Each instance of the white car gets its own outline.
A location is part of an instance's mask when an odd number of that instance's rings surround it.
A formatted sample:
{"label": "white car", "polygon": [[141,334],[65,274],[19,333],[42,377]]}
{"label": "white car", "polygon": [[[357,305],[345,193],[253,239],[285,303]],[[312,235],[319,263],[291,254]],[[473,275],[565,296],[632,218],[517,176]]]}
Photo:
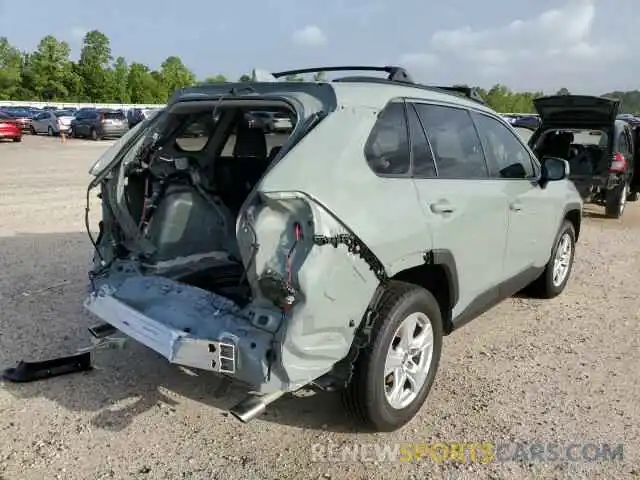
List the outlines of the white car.
{"label": "white car", "polygon": [[36,135],[42,133],[46,133],[50,136],[58,135],[61,133],[68,133],[70,129],[70,124],[74,116],[73,112],[68,110],[48,110],[38,114],[32,119],[31,127],[30,129],[32,134]]}
{"label": "white car", "polygon": [[262,111],[253,111],[249,113],[254,117],[261,121],[264,131],[268,133],[275,132],[287,132],[291,131],[293,125],[291,119],[287,114],[282,112]]}

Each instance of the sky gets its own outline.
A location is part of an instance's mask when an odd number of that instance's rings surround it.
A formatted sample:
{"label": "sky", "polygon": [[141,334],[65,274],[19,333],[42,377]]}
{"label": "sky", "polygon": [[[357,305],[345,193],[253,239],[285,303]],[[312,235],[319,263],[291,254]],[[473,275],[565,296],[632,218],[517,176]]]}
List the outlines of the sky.
{"label": "sky", "polygon": [[488,87],[499,82],[515,90],[540,90],[552,92],[566,86],[572,93],[602,93],[614,90],[640,89],[640,31],[637,26],[640,15],[640,0],[320,0],[248,0],[228,3],[212,0],[165,0],[32,2],[27,9],[25,3],[13,0],[0,0],[0,34],[22,50],[33,50],[44,35],[51,34],[70,43],[74,58],[78,55],[84,34],[95,28],[110,37],[113,54],[157,68],[165,57],[176,55],[201,78],[221,73],[232,79],[257,68],[273,71],[327,65],[403,65],[418,81],[440,85],[463,83]]}

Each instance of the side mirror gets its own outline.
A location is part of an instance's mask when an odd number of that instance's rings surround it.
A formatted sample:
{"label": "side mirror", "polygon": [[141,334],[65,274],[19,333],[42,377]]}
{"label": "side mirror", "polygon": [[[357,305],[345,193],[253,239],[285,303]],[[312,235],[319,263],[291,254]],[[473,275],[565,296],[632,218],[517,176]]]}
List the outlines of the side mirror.
{"label": "side mirror", "polygon": [[568,178],[570,173],[570,167],[568,161],[564,159],[556,157],[546,157],[542,159],[541,168],[540,185],[543,189],[549,181],[559,181]]}

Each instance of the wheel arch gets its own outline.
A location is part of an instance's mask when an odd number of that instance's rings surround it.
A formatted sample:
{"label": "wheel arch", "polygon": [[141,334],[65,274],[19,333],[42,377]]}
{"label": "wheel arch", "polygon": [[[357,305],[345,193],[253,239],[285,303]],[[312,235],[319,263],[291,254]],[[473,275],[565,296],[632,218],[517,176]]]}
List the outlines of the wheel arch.
{"label": "wheel arch", "polygon": [[422,262],[407,266],[393,274],[389,279],[412,284],[426,289],[436,298],[441,310],[445,335],[453,331],[452,312],[459,299],[459,285],[456,261],[451,251],[444,249],[434,249],[425,252],[422,258]]}
{"label": "wheel arch", "polygon": [[572,225],[574,229],[575,235],[575,240],[577,241],[579,237],[580,233],[582,216],[582,211],[580,207],[574,207],[568,207],[565,211],[563,217],[563,221],[569,221]]}

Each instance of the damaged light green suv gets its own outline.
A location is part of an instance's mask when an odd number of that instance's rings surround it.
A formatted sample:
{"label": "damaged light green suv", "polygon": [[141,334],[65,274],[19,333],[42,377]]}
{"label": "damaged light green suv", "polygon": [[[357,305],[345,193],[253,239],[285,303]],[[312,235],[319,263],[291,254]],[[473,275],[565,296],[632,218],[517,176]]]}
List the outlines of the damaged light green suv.
{"label": "damaged light green suv", "polygon": [[[346,405],[365,427],[379,431],[395,430],[413,418],[424,403],[435,378],[444,336],[523,288],[548,299],[561,293],[569,279],[581,220],[582,200],[568,177],[568,162],[554,157],[538,161],[512,128],[468,89],[424,86],[413,82],[405,70],[395,67],[334,67],[273,74],[254,72],[254,81],[196,86],[177,92],[164,110],[134,128],[95,164],[90,189],[100,188],[102,213],[91,280],[92,291],[84,303],[87,310],[106,323],[94,332],[121,332],[161,354],[171,363],[211,371],[249,386],[254,393],[231,410],[236,417],[247,422],[280,396],[304,387],[343,391]],[[355,70],[386,71],[388,78],[346,77],[320,82],[283,82],[278,79],[296,72]],[[293,128],[283,136],[252,126],[251,115],[261,111],[287,115]]]}

